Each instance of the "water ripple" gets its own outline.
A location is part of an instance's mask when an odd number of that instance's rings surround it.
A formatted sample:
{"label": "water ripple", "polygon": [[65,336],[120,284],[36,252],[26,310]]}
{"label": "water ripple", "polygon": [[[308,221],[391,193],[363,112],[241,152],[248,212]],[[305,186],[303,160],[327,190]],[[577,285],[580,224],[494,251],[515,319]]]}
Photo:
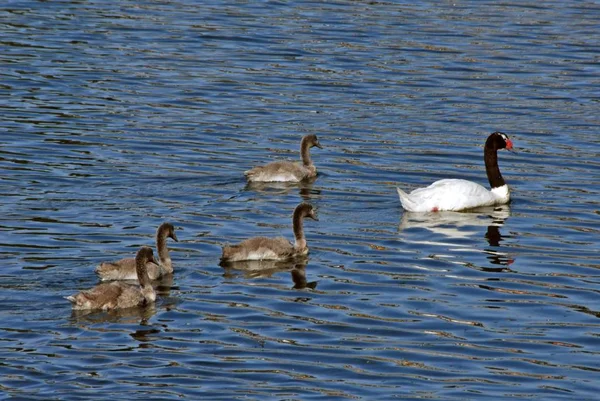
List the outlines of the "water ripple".
{"label": "water ripple", "polygon": [[[0,5],[2,81],[0,167],[0,255],[3,260],[0,302],[0,399],[111,399],[126,393],[130,399],[295,399],[466,398],[595,399],[598,349],[598,226],[600,211],[596,182],[600,182],[597,98],[598,75],[597,4],[590,2],[491,2],[439,4],[431,2],[241,3],[189,2],[37,2],[27,0]],[[158,302],[148,308],[111,312],[72,312],[63,297],[98,283],[92,269],[100,262],[133,255],[140,245],[153,245],[155,228],[163,221],[174,222],[180,242],[170,244],[176,274],[157,283]],[[439,179],[459,177],[486,184],[481,150],[486,136],[499,129],[513,138],[518,153],[500,152],[499,165],[513,193],[511,205],[465,213],[410,214],[402,212],[394,187],[410,190]],[[302,200],[316,206],[320,220],[305,226],[310,253],[305,261],[247,264],[241,269],[219,267],[220,246],[256,235],[282,235],[292,239],[291,211]],[[299,160],[299,137],[316,132],[324,148],[312,152],[320,177],[299,185],[246,185],[242,172],[275,159]]]}

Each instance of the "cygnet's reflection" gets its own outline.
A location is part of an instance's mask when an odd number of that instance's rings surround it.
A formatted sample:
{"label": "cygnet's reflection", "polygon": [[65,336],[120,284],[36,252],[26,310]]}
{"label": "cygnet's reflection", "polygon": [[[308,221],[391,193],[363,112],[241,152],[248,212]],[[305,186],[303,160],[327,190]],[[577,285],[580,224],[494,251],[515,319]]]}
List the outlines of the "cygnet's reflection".
{"label": "cygnet's reflection", "polygon": [[[466,212],[448,212],[416,213],[404,212],[399,227],[399,231],[406,242],[415,244],[434,245],[445,245],[455,249],[471,247],[465,240],[480,237],[482,232],[482,227],[486,227],[484,237],[490,246],[481,250],[488,255],[488,258],[492,264],[509,265],[515,261],[506,253],[497,250],[504,237],[499,230],[510,216],[510,209],[508,205],[501,206],[480,208]],[[423,229],[427,230],[427,235],[408,235],[409,230],[419,230]]]}
{"label": "cygnet's reflection", "polygon": [[[144,343],[148,343],[152,341],[155,337],[161,333],[161,329],[155,327],[149,326],[148,328],[136,330],[129,335],[139,342],[142,343],[141,347],[144,348]],[[146,325],[145,323],[141,323],[141,325]]]}
{"label": "cygnet's reflection", "polygon": [[277,273],[284,272],[290,272],[293,284],[293,289],[302,289],[306,288],[315,289],[317,285],[317,281],[308,282],[306,276],[306,266],[308,261],[306,257],[298,257],[298,258],[284,261],[260,260],[241,261],[230,263],[221,262],[221,266],[224,270],[224,277],[229,278],[233,278],[237,276],[242,276],[249,279],[264,278],[270,277]]}
{"label": "cygnet's reflection", "polygon": [[247,190],[272,195],[281,195],[290,193],[291,191],[298,190],[301,198],[305,201],[309,201],[314,198],[315,195],[319,195],[321,191],[313,189],[313,185],[317,178],[318,177],[312,177],[299,182],[248,182],[244,189]]}
{"label": "cygnet's reflection", "polygon": [[170,292],[173,287],[174,274],[168,274],[161,277],[160,279],[156,280],[152,283],[159,298],[163,299],[170,296]]}
{"label": "cygnet's reflection", "polygon": [[303,288],[315,289],[318,282],[314,281],[308,282],[306,276],[306,263],[302,264],[298,264],[291,270],[291,274],[292,280],[294,284],[293,289],[305,289]]}
{"label": "cygnet's reflection", "polygon": [[74,323],[84,322],[93,323],[104,323],[125,322],[145,324],[150,318],[156,314],[157,310],[157,305],[154,303],[148,305],[129,308],[115,309],[107,311],[95,310],[72,310],[71,317],[71,321]]}

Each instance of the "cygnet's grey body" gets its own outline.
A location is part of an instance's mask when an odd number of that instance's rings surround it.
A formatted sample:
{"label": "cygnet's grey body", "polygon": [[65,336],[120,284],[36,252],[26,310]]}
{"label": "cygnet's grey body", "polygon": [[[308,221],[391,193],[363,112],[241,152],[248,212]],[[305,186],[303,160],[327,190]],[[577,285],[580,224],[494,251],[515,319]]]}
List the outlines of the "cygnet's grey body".
{"label": "cygnet's grey body", "polygon": [[317,171],[310,156],[310,149],[314,146],[322,149],[317,137],[315,134],[309,134],[302,138],[300,149],[302,164],[289,161],[279,161],[270,163],[264,166],[259,166],[244,172],[246,177],[249,182],[299,182],[306,179],[316,177]]}
{"label": "cygnet's grey body", "polygon": [[139,285],[135,285],[117,281],[107,283],[103,283],[91,289],[82,291],[77,294],[66,297],[72,304],[73,310],[108,310],[130,308],[145,305],[154,302],[156,298],[156,294],[149,279],[146,267],[148,262],[155,262],[151,247],[142,247],[137,253],[135,259],[136,271]]}
{"label": "cygnet's grey body", "polygon": [[305,217],[318,220],[314,209],[311,204],[302,203],[296,207],[293,216],[293,229],[296,242],[292,243],[283,237],[270,238],[264,237],[255,237],[246,240],[237,245],[227,246],[223,246],[221,261],[223,263],[252,260],[283,260],[294,257],[308,254],[308,248],[304,234],[303,225],[303,221]]}
{"label": "cygnet's grey body", "polygon": [[[176,236],[174,227],[171,223],[165,222],[158,227],[156,234],[156,245],[159,257],[159,263],[154,262],[148,262],[146,268],[150,279],[155,280],[165,275],[173,273],[173,267],[166,240],[171,237],[174,241],[178,241]],[[135,258],[125,258],[114,262],[102,262],[95,270],[96,274],[104,281],[109,280],[133,280],[137,279],[136,266]]]}

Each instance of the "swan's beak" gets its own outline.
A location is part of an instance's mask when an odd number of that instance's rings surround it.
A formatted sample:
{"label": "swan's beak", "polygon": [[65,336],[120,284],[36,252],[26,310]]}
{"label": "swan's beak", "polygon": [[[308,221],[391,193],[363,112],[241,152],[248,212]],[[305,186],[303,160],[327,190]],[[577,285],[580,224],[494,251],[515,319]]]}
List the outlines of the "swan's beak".
{"label": "swan's beak", "polygon": [[175,233],[173,232],[170,236],[174,241],[178,242],[178,239]]}
{"label": "swan's beak", "polygon": [[317,148],[323,149],[323,148],[319,142],[317,141],[318,142],[314,143],[314,146],[319,147]]}
{"label": "swan's beak", "polygon": [[309,217],[316,221],[320,221],[319,220],[314,212],[312,213],[307,217]]}
{"label": "swan's beak", "polygon": [[511,140],[507,138],[506,141],[506,149],[511,152],[516,153],[513,148],[513,144]]}

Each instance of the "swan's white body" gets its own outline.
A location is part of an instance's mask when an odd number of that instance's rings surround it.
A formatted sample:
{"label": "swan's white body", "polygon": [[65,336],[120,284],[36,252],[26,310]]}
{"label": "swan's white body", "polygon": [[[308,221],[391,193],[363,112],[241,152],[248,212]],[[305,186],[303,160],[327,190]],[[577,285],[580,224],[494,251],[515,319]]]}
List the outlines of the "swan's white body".
{"label": "swan's white body", "polygon": [[486,172],[490,185],[491,191],[478,184],[464,179],[445,179],[437,181],[427,187],[417,189],[408,194],[398,188],[397,189],[404,210],[412,212],[462,211],[480,207],[507,204],[510,200],[510,192],[499,170],[497,158],[497,150],[502,149],[512,150],[513,144],[506,134],[499,132],[494,132],[488,136],[484,146],[484,160],[486,168]]}
{"label": "swan's white body", "polygon": [[397,189],[403,207],[406,211],[416,212],[458,211],[472,209],[478,207],[499,205],[508,203],[510,200],[510,192],[507,185],[489,190],[479,184],[463,179],[444,179],[434,182],[430,186],[423,188],[419,188],[408,194],[398,188]]}

